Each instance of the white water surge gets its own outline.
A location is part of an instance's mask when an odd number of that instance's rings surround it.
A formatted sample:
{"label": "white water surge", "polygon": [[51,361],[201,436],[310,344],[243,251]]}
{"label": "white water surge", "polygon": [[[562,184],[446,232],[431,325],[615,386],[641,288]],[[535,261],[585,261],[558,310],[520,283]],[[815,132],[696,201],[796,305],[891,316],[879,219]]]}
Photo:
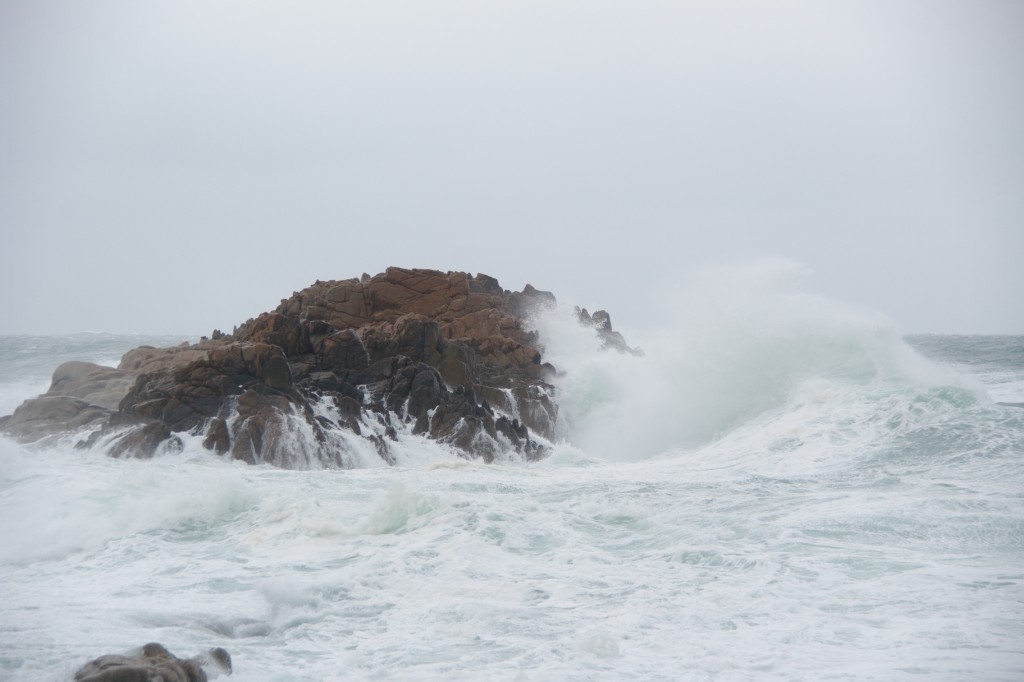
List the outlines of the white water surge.
{"label": "white water surge", "polygon": [[[396,467],[291,472],[219,459],[188,439],[184,453],[147,461],[117,460],[67,444],[38,451],[0,438],[0,680],[67,680],[86,659],[158,640],[180,656],[218,645],[231,651],[238,680],[806,680],[1017,680],[1024,669],[1024,409],[994,404],[985,387],[995,385],[1003,402],[1024,402],[1011,388],[1024,385],[1024,337],[930,337],[916,341],[934,360],[915,353],[885,319],[805,293],[788,264],[711,275],[674,296],[677,324],[642,339],[623,329],[646,353],[641,358],[596,350],[597,340],[563,313],[539,320],[548,359],[565,371],[558,385],[564,438],[544,462],[469,462],[428,441],[403,435]],[[28,340],[0,338],[4,406],[10,408],[64,359],[52,346],[96,358],[95,338],[50,339],[50,351],[25,351]],[[121,337],[122,352],[142,341]]]}

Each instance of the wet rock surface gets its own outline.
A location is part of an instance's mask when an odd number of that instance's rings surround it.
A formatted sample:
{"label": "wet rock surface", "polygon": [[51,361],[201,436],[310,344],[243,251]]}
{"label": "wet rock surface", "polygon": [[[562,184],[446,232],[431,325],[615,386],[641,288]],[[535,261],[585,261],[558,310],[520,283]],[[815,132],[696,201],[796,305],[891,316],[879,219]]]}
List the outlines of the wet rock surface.
{"label": "wet rock surface", "polygon": [[77,671],[74,678],[75,682],[205,682],[222,674],[230,675],[233,671],[230,656],[223,648],[211,649],[198,656],[181,660],[159,643],[149,643],[124,655],[105,655],[90,661]]}
{"label": "wet rock surface", "polygon": [[[24,441],[49,438],[88,426],[94,429],[83,445],[103,444],[112,455],[145,457],[182,447],[181,433],[200,436],[206,449],[251,463],[266,462],[286,467],[351,466],[356,453],[369,451],[392,463],[389,445],[401,431],[443,442],[464,455],[490,461],[510,449],[529,459],[544,456],[544,442],[553,437],[558,414],[550,381],[556,369],[543,361],[541,341],[526,320],[534,311],[556,303],[553,294],[527,286],[520,292],[503,291],[496,279],[482,274],[389,268],[385,273],[337,281],[319,281],[284,300],[276,309],[245,322],[228,335],[218,331],[196,343],[167,348],[140,347],[126,353],[117,369],[82,363],[66,363],[57,369],[48,394],[27,401],[8,417],[0,418],[0,429]],[[609,348],[630,351],[603,311],[592,315],[579,311],[580,323],[594,327]]]}

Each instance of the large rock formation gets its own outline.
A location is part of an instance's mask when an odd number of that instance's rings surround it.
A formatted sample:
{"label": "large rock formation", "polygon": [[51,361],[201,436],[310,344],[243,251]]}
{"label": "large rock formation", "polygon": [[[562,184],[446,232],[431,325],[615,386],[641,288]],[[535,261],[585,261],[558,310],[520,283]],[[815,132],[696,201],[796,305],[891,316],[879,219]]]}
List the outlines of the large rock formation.
{"label": "large rock formation", "polygon": [[[127,352],[116,370],[75,361],[58,367],[49,393],[26,402],[9,417],[0,418],[0,428],[23,440],[37,440],[92,426],[87,445],[103,444],[114,455],[150,456],[158,451],[182,447],[180,434],[200,435],[207,449],[252,463],[267,462],[286,467],[352,466],[356,455],[369,451],[392,463],[389,443],[402,434],[427,437],[446,444],[464,454],[489,460],[511,449],[530,459],[544,455],[544,442],[553,437],[557,416],[550,379],[556,370],[542,360],[540,340],[525,321],[533,310],[554,304],[554,296],[527,285],[522,292],[505,292],[494,278],[480,274],[389,268],[386,273],[339,281],[318,282],[282,301],[276,310],[247,321],[228,335],[217,332],[195,344],[162,349],[143,347]],[[581,310],[580,321],[594,327],[610,348],[629,350],[604,312],[591,316]]]}

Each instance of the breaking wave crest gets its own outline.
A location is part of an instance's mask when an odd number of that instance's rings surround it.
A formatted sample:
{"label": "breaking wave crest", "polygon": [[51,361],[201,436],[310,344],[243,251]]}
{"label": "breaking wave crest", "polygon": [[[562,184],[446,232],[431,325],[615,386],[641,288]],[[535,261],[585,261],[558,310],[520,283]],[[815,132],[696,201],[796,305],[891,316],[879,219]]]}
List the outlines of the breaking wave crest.
{"label": "breaking wave crest", "polygon": [[564,307],[550,312],[537,321],[550,360],[563,371],[558,381],[563,436],[581,449],[608,459],[635,460],[702,446],[722,438],[734,437],[753,425],[807,418],[809,428],[844,430],[917,409],[913,407],[926,395],[955,411],[986,399],[956,373],[924,359],[903,340],[894,324],[879,313],[860,310],[804,290],[807,268],[788,261],[768,261],[700,272],[663,296],[673,325],[629,337],[640,342],[642,357],[600,351],[597,336],[574,323],[574,315]]}

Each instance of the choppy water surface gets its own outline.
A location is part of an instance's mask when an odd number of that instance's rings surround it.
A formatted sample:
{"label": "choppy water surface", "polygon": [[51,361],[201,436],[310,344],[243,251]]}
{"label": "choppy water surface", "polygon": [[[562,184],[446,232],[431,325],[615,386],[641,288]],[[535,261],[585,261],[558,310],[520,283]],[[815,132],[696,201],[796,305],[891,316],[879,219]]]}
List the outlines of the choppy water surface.
{"label": "choppy water surface", "polygon": [[[239,680],[379,679],[416,680],[806,680],[1014,680],[1024,678],[1024,410],[995,403],[1024,401],[1024,337],[914,337],[927,360],[884,329],[833,315],[811,335],[795,320],[781,337],[750,337],[734,320],[709,336],[672,339],[678,360],[667,365],[662,336],[646,339],[646,359],[577,353],[573,344],[548,349],[568,370],[562,392],[567,438],[545,462],[485,465],[464,461],[426,441],[406,440],[402,466],[339,471],[287,471],[220,460],[191,441],[184,454],[147,461],[116,460],[69,446],[39,451],[0,439],[0,679],[67,679],[85,659],[157,640],[184,656],[215,645],[231,651]],[[10,337],[0,343],[6,369],[16,355],[25,370],[0,387],[0,398],[15,404],[57,364],[49,351],[30,352]],[[95,357],[88,338],[70,342],[78,357]],[[121,337],[118,353],[142,341]],[[680,349],[706,350],[699,362]]]}

